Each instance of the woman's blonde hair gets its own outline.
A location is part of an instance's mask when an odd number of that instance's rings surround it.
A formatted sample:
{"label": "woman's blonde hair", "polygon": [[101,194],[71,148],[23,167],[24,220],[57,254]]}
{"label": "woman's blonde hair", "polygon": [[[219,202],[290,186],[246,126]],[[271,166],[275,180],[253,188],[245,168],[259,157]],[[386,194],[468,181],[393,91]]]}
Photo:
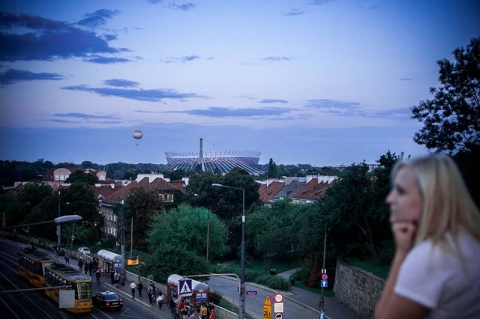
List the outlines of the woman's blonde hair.
{"label": "woman's blonde hair", "polygon": [[394,167],[392,173],[392,181],[400,169],[405,167],[411,169],[414,175],[423,198],[423,210],[416,236],[416,244],[429,238],[434,243],[447,247],[447,241],[446,234],[451,234],[458,246],[457,240],[459,233],[464,232],[469,234],[478,241],[480,241],[480,213],[471,196],[466,186],[457,166],[451,157],[447,155],[439,153],[435,153],[398,162]]}

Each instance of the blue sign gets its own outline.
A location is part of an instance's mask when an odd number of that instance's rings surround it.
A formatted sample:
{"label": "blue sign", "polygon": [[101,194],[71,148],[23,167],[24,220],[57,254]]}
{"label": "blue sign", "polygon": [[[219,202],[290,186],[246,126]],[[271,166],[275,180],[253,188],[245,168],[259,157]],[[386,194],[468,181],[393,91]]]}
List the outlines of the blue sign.
{"label": "blue sign", "polygon": [[321,280],[320,285],[322,287],[328,287],[328,280]]}
{"label": "blue sign", "polygon": [[198,293],[196,296],[196,300],[199,301],[206,301],[207,299],[207,294],[205,293]]}
{"label": "blue sign", "polygon": [[192,280],[190,279],[186,279],[184,280],[179,280],[178,291],[178,295],[181,296],[191,296],[192,294]]}

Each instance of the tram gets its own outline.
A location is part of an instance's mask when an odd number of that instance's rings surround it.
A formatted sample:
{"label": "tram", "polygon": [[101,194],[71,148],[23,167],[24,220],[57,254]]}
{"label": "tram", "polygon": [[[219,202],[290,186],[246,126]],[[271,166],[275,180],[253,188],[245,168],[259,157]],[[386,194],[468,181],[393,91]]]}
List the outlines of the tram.
{"label": "tram", "polygon": [[[64,286],[71,286],[63,289],[70,289],[75,290],[75,308],[66,308],[67,311],[75,313],[87,313],[91,312],[93,307],[92,300],[92,292],[91,277],[85,274],[69,265],[57,263],[53,263],[45,265],[45,282],[47,287]],[[57,303],[59,302],[59,288],[54,288],[50,289],[46,289],[45,291],[48,297],[49,297]]]}
{"label": "tram", "polygon": [[179,280],[183,280],[188,279],[192,281],[191,294],[182,294],[184,297],[189,299],[190,305],[199,306],[203,302],[208,303],[210,300],[210,290],[209,286],[205,283],[201,282],[191,279],[187,278],[177,274],[173,274],[168,277],[167,284],[167,302],[169,302],[172,298],[174,301],[178,299],[178,292]]}
{"label": "tram", "polygon": [[46,254],[39,251],[32,245],[22,246],[19,249],[19,274],[23,277],[35,287],[40,288],[45,286],[45,265],[54,262],[54,259]]}

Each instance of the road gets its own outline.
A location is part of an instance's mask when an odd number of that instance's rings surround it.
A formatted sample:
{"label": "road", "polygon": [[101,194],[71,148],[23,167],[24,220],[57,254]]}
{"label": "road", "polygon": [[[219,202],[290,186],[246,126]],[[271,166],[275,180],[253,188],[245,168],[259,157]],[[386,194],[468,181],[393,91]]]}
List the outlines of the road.
{"label": "road", "polygon": [[[0,239],[0,266],[2,270],[0,273],[0,317],[4,318],[33,319],[51,319],[60,318],[64,319],[75,318],[116,319],[136,318],[141,319],[172,319],[167,306],[160,311],[156,305],[150,306],[145,295],[144,300],[136,299],[132,300],[131,296],[126,289],[117,289],[106,280],[102,281],[102,286],[97,286],[94,279],[92,286],[94,292],[109,290],[114,291],[120,295],[124,302],[124,307],[118,311],[105,311],[95,308],[90,314],[84,315],[72,314],[65,310],[58,308],[58,305],[48,298],[42,290],[33,290],[20,292],[6,293],[2,293],[2,291],[34,288],[18,273],[18,257],[17,252],[20,244],[9,240]],[[43,251],[52,254],[50,251]]]}

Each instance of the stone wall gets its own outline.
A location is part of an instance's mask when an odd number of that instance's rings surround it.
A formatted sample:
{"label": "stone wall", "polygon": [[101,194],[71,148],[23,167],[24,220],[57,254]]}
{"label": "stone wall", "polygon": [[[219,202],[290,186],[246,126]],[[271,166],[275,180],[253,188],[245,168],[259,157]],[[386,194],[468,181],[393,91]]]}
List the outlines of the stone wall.
{"label": "stone wall", "polygon": [[368,319],[373,318],[375,307],[385,284],[385,279],[379,277],[354,266],[349,265],[340,258],[337,261],[334,289],[335,297],[341,302],[357,314],[363,319]]}

